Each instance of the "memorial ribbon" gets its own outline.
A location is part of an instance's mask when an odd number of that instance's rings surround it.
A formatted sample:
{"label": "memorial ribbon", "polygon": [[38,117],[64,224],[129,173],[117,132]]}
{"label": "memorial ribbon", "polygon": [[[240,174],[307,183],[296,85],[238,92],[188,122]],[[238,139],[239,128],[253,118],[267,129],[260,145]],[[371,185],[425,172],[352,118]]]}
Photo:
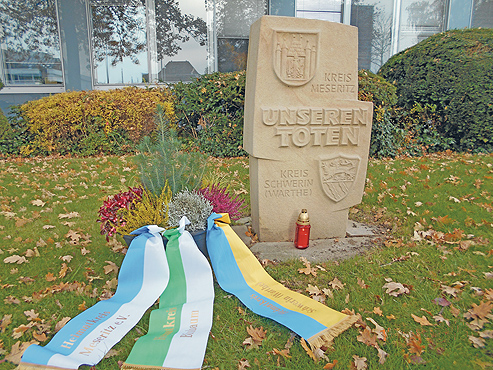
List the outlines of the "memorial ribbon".
{"label": "memorial ribbon", "polygon": [[166,248],[166,253],[170,271],[170,281],[160,298],[159,309],[152,311],[150,321],[148,333],[137,341],[122,368],[124,370],[179,369],[200,369],[204,358],[208,336],[212,325],[213,303],[214,294],[212,272],[206,257],[201,253],[190,234],[184,230],[186,218],[183,218],[178,229],[167,230],[163,235],[169,239]]}
{"label": "memorial ribbon", "polygon": [[308,297],[290,290],[279,283],[267,274],[257,259],[229,225],[230,221],[227,214],[212,214],[208,220],[207,243],[211,263],[217,280],[222,289],[236,296],[244,304],[255,313],[270,318],[287,327],[305,339],[314,347],[330,346],[334,338],[354,324],[358,319],[357,315],[349,316],[334,310]]}
{"label": "memorial ribbon", "polygon": [[115,295],[109,299],[97,303],[72,319],[58,332],[46,346],[31,345],[25,351],[18,369],[22,370],[57,369],[77,369],[81,364],[96,365],[110,349],[114,345],[130,330],[135,326],[145,312],[156,300],[168,285],[169,271],[162,238],[159,232],[165,230],[154,225],[140,228],[132,233],[137,235],[133,240],[122,263],[118,277],[118,285]]}
{"label": "memorial ribbon", "polygon": [[118,286],[115,295],[108,300],[99,302],[69,321],[53,338],[45,347],[31,345],[24,353],[18,370],[60,369],[73,370],[82,365],[96,365],[110,349],[116,343],[131,329],[135,326],[149,307],[160,297],[159,309],[152,311],[148,334],[140,338],[136,343],[122,369],[200,369],[204,358],[207,341],[212,323],[212,311],[214,294],[212,272],[209,264],[198,248],[189,232],[185,231],[185,225],[188,221],[185,216],[180,222],[179,228],[166,231],[164,235],[168,240],[165,251],[163,240],[160,232],[165,230],[154,225],[143,227],[133,232],[137,237],[133,239],[120,269]]}

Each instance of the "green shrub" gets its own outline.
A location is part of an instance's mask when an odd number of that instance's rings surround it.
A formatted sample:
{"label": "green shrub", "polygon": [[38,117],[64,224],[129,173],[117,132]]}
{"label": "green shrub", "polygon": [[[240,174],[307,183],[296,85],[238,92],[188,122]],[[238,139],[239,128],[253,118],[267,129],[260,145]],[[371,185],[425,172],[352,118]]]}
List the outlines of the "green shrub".
{"label": "green shrub", "polygon": [[243,149],[243,126],[245,83],[245,71],[228,73],[215,73],[202,76],[192,83],[179,83],[173,86],[173,91],[175,96],[177,121],[180,136],[192,145],[197,146],[201,151],[216,157],[231,157],[242,156],[247,154]]}
{"label": "green shrub", "polygon": [[493,94],[493,29],[466,29],[464,30],[453,30],[432,36],[416,45],[393,56],[377,73],[396,85],[399,106],[409,110],[417,103],[423,106],[436,106],[436,114],[443,118],[437,127],[438,133],[454,141],[455,150],[493,151],[493,106],[491,98]]}
{"label": "green shrub", "polygon": [[103,91],[75,91],[57,94],[23,104],[20,108],[22,116],[28,123],[29,130],[33,136],[32,140],[21,148],[23,155],[51,153],[87,155],[100,154],[119,154],[133,150],[130,143],[138,143],[141,138],[152,133],[155,129],[154,117],[158,103],[171,100],[172,96],[167,88],[158,88],[146,89],[133,87]]}
{"label": "green shrub", "polygon": [[373,102],[374,106],[380,106],[393,107],[397,102],[396,87],[383,78],[367,70],[358,70],[358,100]]}
{"label": "green shrub", "polygon": [[0,153],[8,155],[17,155],[21,154],[21,149],[31,141],[33,135],[29,132],[28,123],[22,116],[19,106],[10,106],[10,113],[8,119],[0,109]]}

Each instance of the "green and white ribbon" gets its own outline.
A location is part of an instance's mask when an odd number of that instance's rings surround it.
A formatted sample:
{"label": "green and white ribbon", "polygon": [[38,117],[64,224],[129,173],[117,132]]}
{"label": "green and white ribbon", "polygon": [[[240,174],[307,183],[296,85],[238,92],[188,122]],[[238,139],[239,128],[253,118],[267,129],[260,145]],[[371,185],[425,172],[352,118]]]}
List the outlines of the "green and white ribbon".
{"label": "green and white ribbon", "polygon": [[169,240],[165,248],[170,270],[170,281],[160,298],[159,310],[152,310],[148,333],[137,341],[122,369],[126,370],[167,369],[200,369],[204,358],[208,336],[212,325],[213,303],[214,294],[212,273],[209,263],[197,247],[190,233],[184,231],[185,223],[183,218],[179,228],[166,231],[163,235]]}
{"label": "green and white ribbon", "polygon": [[164,244],[160,232],[165,230],[154,225],[143,227],[131,233],[137,235],[131,243],[120,270],[118,287],[114,296],[108,300],[99,302],[69,321],[52,339],[45,347],[32,345],[25,351],[18,369],[22,370],[59,369],[75,370],[81,365],[96,365],[111,348],[130,330],[135,326],[149,307],[161,296],[159,309],[152,313],[149,331],[147,335],[139,339],[125,364],[125,369],[200,369],[204,356],[209,332],[212,324],[213,286],[211,269],[206,259],[198,249],[191,235],[184,229],[187,219],[183,218],[178,229],[166,231],[165,235],[169,240],[165,253]]}

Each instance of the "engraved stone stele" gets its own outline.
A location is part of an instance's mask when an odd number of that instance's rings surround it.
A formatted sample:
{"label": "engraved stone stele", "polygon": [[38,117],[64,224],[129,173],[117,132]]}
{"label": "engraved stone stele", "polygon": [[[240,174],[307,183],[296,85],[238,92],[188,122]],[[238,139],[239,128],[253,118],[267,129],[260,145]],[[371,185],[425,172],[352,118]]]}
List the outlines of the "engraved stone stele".
{"label": "engraved stone stele", "polygon": [[259,236],[260,241],[284,241],[293,240],[296,220],[301,209],[306,208],[310,216],[311,230],[311,239],[318,239],[345,236],[349,208],[361,202],[365,181],[370,139],[373,108],[371,103],[358,101],[357,46],[357,28],[333,22],[289,17],[264,16],[252,25],[250,33],[245,100],[244,149],[250,154],[251,207],[253,228]]}

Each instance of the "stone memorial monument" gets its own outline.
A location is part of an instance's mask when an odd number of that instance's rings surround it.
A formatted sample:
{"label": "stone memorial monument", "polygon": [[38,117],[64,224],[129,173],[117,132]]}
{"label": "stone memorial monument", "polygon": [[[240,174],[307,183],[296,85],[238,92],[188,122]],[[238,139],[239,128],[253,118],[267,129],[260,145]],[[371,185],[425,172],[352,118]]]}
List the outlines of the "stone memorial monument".
{"label": "stone memorial monument", "polygon": [[325,21],[288,17],[264,16],[251,26],[247,68],[244,133],[244,147],[250,156],[250,169],[252,224],[261,241],[293,241],[296,221],[301,209],[307,209],[311,225],[310,239],[318,239],[345,236],[349,208],[361,202],[365,182],[371,131],[373,103],[358,101],[357,44],[357,27]]}

